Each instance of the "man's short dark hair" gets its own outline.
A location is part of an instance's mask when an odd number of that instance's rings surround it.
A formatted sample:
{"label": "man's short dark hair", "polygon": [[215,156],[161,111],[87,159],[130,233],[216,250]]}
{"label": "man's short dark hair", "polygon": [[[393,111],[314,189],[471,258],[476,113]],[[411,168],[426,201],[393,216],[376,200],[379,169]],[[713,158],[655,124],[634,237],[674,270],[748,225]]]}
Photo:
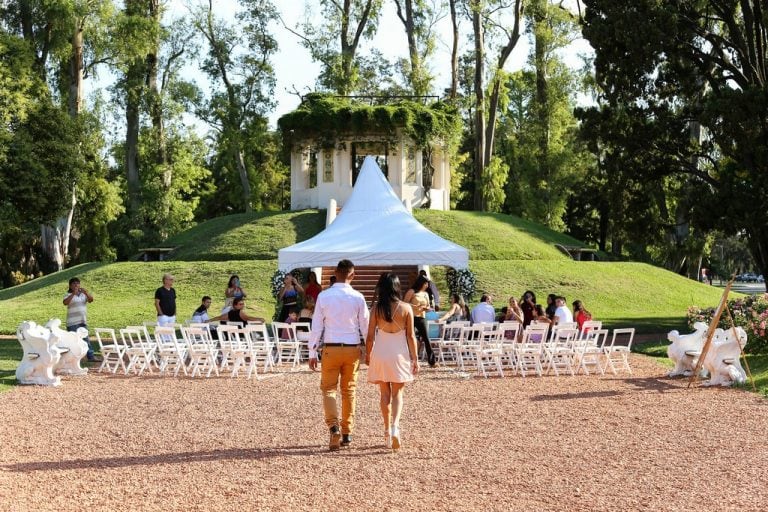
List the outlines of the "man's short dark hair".
{"label": "man's short dark hair", "polygon": [[489,297],[487,294],[483,294],[480,301],[481,303],[483,302],[487,302]]}
{"label": "man's short dark hair", "polygon": [[336,275],[340,279],[344,279],[354,270],[354,266],[353,262],[347,259],[342,259],[344,260],[340,260],[335,270]]}
{"label": "man's short dark hair", "polygon": [[556,297],[556,300],[561,300],[565,303],[566,302],[566,298],[563,296],[560,296]]}
{"label": "man's short dark hair", "polygon": [[79,278],[75,277],[73,277],[69,280],[69,284],[70,286],[75,283],[79,283],[80,282]]}
{"label": "man's short dark hair", "polygon": [[202,297],[201,302],[206,302],[204,301],[212,300],[211,297],[206,295]]}

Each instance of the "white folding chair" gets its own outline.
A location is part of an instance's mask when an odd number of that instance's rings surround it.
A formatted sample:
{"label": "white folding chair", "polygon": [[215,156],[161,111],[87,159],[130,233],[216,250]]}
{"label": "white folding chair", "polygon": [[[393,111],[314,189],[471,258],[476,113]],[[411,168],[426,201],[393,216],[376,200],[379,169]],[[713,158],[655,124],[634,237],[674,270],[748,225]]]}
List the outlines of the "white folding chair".
{"label": "white folding chair", "polygon": [[170,369],[174,369],[174,377],[178,376],[179,370],[183,370],[184,375],[187,375],[187,370],[185,362],[187,352],[186,345],[180,343],[176,335],[176,331],[174,327],[166,326],[156,326],[154,330],[156,347],[156,353],[158,360],[159,371],[161,375]]}
{"label": "white folding chair", "polygon": [[602,329],[602,321],[597,321],[589,320],[584,322],[581,329],[580,338],[583,339],[588,337],[590,332],[596,330]]}
{"label": "white folding chair", "polygon": [[143,328],[135,327],[120,329],[120,337],[126,347],[124,353],[129,359],[128,365],[125,368],[125,374],[127,374],[132,370],[136,372],[140,375],[146,370],[152,373],[152,368],[155,344],[146,340],[143,336]]}
{"label": "white folding chair", "polygon": [[547,361],[547,372],[553,369],[556,376],[560,376],[559,369],[567,371],[571,376],[575,375],[573,366],[576,358],[576,352],[574,343],[579,333],[578,328],[569,328],[561,327],[555,331],[555,333],[550,341],[546,343],[544,348]]}
{"label": "white folding chair", "polygon": [[583,370],[585,375],[590,375],[589,368],[593,368],[602,375],[604,374],[602,363],[605,345],[608,334],[608,329],[591,329],[588,334],[588,337],[581,339],[576,342],[576,354],[577,365],[576,374]]}
{"label": "white folding chair", "polygon": [[500,377],[504,377],[502,365],[502,332],[496,325],[493,329],[484,329],[481,335],[481,343],[475,355],[476,363],[479,371],[486,379],[488,376],[487,369],[495,370]]}
{"label": "white folding chair", "polygon": [[438,350],[437,357],[441,365],[446,365],[446,358],[454,363],[458,363],[458,347],[461,337],[461,329],[470,325],[470,321],[454,321],[443,325],[441,336],[437,343]]}
{"label": "white folding chair", "polygon": [[307,361],[309,358],[309,353],[308,344],[311,332],[311,323],[307,322],[295,322],[291,324],[294,328],[296,335],[297,342],[299,343],[299,361]]}
{"label": "white folding chair", "polygon": [[520,322],[514,321],[500,322],[498,329],[500,334],[501,362],[503,368],[509,368],[514,372],[516,368],[515,354],[517,345],[521,330],[521,326]]}
{"label": "white folding chair", "polygon": [[543,372],[544,348],[549,327],[549,324],[532,324],[524,329],[521,341],[516,346],[516,352],[515,356],[517,365],[517,370],[524,378],[527,372],[535,372],[537,376],[542,376]]}
{"label": "white folding chair", "polygon": [[219,374],[217,362],[218,352],[217,344],[213,339],[207,326],[201,327],[195,327],[189,326],[181,329],[182,335],[186,343],[188,352],[188,368],[192,377],[203,375],[204,371],[206,377],[210,377],[211,373]]}
{"label": "white folding chair", "polygon": [[[102,356],[102,363],[98,369],[99,372],[103,371],[105,368],[112,373],[116,373],[118,367],[121,367],[125,373],[125,363],[123,358],[126,346],[118,341],[115,330],[110,328],[96,328],[95,333],[100,349]],[[114,362],[114,368],[110,365]]]}
{"label": "white folding chair", "polygon": [[291,362],[293,369],[299,365],[300,351],[300,345],[296,336],[294,324],[290,324],[283,322],[272,322],[272,328],[273,334],[275,338],[278,357],[277,363],[281,365],[285,362]]}
{"label": "white folding chair", "polygon": [[481,340],[484,327],[482,324],[475,324],[471,326],[462,327],[460,337],[457,348],[458,362],[458,366],[461,371],[465,371],[465,363],[470,364],[472,363],[477,364],[477,353],[481,346],[482,340]]}
{"label": "white folding chair", "polygon": [[619,371],[623,370],[627,370],[631,376],[632,372],[629,362],[629,357],[635,332],[635,328],[622,328],[620,329],[614,329],[610,345],[604,348],[604,353],[606,361],[604,366],[603,371],[609,367],[614,375]]}
{"label": "white folding chair", "polygon": [[248,348],[248,355],[249,363],[248,367],[247,378],[251,378],[252,375],[257,374],[257,367],[262,363],[264,372],[270,369],[274,370],[274,358],[273,354],[274,346],[270,339],[268,329],[266,324],[260,324],[248,324],[243,329]]}
{"label": "white folding chair", "polygon": [[223,371],[231,366],[230,370],[232,373],[231,377],[236,377],[240,368],[246,365],[246,358],[248,354],[248,348],[242,327],[237,325],[229,324],[218,326],[217,330],[221,354],[221,359],[220,370]]}

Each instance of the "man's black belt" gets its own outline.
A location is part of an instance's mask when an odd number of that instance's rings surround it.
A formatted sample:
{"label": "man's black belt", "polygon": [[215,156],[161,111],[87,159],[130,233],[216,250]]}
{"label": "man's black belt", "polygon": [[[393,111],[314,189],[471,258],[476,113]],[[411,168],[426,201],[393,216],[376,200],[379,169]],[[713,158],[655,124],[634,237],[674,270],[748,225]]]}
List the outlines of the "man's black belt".
{"label": "man's black belt", "polygon": [[324,343],[325,348],[326,347],[358,347],[362,344],[360,343],[355,344],[335,343]]}

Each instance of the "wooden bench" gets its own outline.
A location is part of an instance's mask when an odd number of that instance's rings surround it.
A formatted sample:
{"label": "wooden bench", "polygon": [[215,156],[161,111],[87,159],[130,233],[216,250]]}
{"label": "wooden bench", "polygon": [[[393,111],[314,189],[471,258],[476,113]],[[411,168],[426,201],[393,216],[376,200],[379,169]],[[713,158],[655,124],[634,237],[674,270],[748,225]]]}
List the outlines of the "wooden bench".
{"label": "wooden bench", "polygon": [[595,249],[577,246],[567,246],[560,244],[555,244],[556,248],[576,261],[595,261],[596,259],[597,250]]}
{"label": "wooden bench", "polygon": [[154,248],[140,248],[140,259],[145,262],[150,261],[164,261],[166,255],[175,250],[177,247],[156,247]]}

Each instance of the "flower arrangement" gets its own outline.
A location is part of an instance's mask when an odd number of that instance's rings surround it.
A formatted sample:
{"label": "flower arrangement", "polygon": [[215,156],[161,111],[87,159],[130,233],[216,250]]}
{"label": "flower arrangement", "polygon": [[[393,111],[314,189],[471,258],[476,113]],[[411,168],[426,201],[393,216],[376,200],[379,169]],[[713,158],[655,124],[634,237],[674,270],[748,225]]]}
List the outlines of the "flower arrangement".
{"label": "flower arrangement", "polygon": [[[731,312],[735,325],[744,328],[748,336],[748,341],[744,351],[752,353],[768,353],[768,299],[762,295],[754,295],[742,298],[729,299],[727,306]],[[687,324],[692,330],[694,322],[701,322],[710,323],[717,308],[700,308],[696,306],[690,306],[687,311]],[[719,321],[718,328],[729,329],[731,325],[728,315],[724,312]]]}
{"label": "flower arrangement", "polygon": [[474,273],[469,268],[461,269],[457,269],[449,268],[446,273],[446,278],[449,290],[451,294],[457,294],[465,299],[465,301],[470,301],[475,292],[476,280]]}

